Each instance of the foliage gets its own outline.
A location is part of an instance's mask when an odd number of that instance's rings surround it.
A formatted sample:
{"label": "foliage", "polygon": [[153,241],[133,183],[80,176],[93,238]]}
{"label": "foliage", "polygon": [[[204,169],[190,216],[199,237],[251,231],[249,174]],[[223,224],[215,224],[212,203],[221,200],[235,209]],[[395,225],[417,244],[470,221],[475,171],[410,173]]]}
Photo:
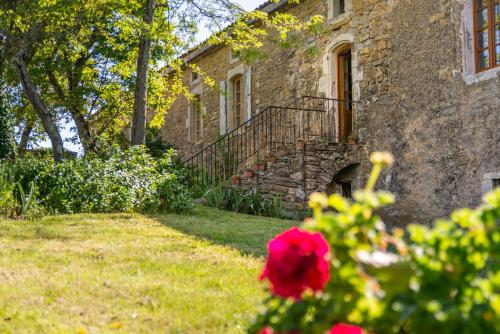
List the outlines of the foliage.
{"label": "foliage", "polygon": [[18,209],[18,204],[15,198],[14,193],[16,184],[11,178],[7,170],[4,166],[0,165],[0,215],[11,216],[15,215]]}
{"label": "foliage", "polygon": [[[5,90],[5,86],[3,76],[3,67],[0,63],[0,160],[8,158],[13,158],[15,155],[15,148],[13,136],[13,131],[11,119],[7,109],[6,103]],[[0,58],[2,58],[2,54],[0,52]],[[0,59],[0,62],[3,62],[3,59]]]}
{"label": "foliage", "polygon": [[[175,152],[170,150],[163,157],[156,159],[152,158],[143,147],[136,147],[126,151],[117,151],[106,158],[90,157],[79,159],[68,160],[63,163],[55,164],[49,159],[22,159],[15,163],[5,164],[11,179],[20,182],[20,189],[32,189],[39,203],[48,213],[109,212],[130,212],[139,211],[143,212],[184,211],[192,208],[192,201],[189,193],[178,177],[182,174],[177,168],[173,161]],[[19,190],[20,196],[24,193]]]}
{"label": "foliage", "polygon": [[207,201],[208,205],[215,208],[229,210],[236,212],[249,214],[259,216],[265,216],[279,218],[284,218],[284,211],[282,203],[279,198],[275,197],[269,199],[264,197],[259,190],[253,190],[249,192],[236,188],[228,187],[225,183],[221,183],[216,186],[205,193],[204,197]]}
{"label": "foliage", "polygon": [[[50,114],[59,122],[66,120],[75,122],[74,135],[70,140],[82,143],[85,153],[101,151],[106,144],[117,142],[123,128],[128,125],[133,105],[141,37],[151,41],[151,55],[148,68],[147,97],[148,110],[154,110],[149,126],[158,128],[164,125],[165,115],[174,101],[181,95],[192,97],[183,80],[183,74],[188,66],[198,71],[205,86],[215,88],[215,79],[209,77],[194,64],[186,64],[182,56],[194,47],[200,27],[207,27],[213,32],[220,32],[205,42],[209,44],[228,45],[248,61],[258,60],[265,39],[284,41],[291,32],[307,32],[316,34],[323,21],[320,16],[313,16],[303,22],[293,15],[277,12],[271,15],[262,11],[247,12],[231,0],[197,0],[193,1],[175,0],[156,0],[153,22],[151,26],[143,21],[146,1],[138,0],[119,1],[101,0],[86,1],[72,0],[18,0],[0,2],[0,37],[4,42],[0,46],[7,63],[22,50],[26,48],[26,64],[30,80]],[[39,131],[40,123],[34,109],[14,91],[19,90],[19,79],[11,68],[7,68],[6,76],[9,87],[9,101],[17,101],[7,106],[12,118],[20,119],[24,129],[28,128],[25,123],[33,124]]]}
{"label": "foliage", "polygon": [[147,148],[149,153],[155,158],[160,157],[166,152],[174,148],[173,145],[170,144],[163,138],[160,130],[156,128],[148,128],[146,135],[146,141],[145,145]]}
{"label": "foliage", "polygon": [[[500,274],[498,261],[500,254],[500,188],[485,196],[483,205],[476,209],[464,209],[455,211],[449,219],[438,220],[433,226],[411,225],[405,230],[396,227],[389,231],[374,211],[394,202],[394,197],[389,193],[372,191],[381,170],[392,162],[390,156],[383,154],[373,154],[372,159],[374,167],[366,189],[355,193],[353,202],[335,194],[328,198],[324,195],[316,194],[311,197],[310,204],[314,212],[314,218],[305,222],[301,229],[310,233],[321,233],[329,245],[330,280],[323,291],[315,293],[306,285],[302,294],[298,300],[271,295],[265,300],[266,311],[258,316],[249,333],[257,333],[264,329],[271,333],[324,333],[334,325],[340,323],[348,323],[360,326],[368,333],[396,333],[400,334],[443,333],[495,333],[500,331]],[[296,261],[302,269],[309,261],[306,254],[302,260]],[[302,270],[297,269],[291,273],[300,281]],[[322,212],[327,207],[336,211]]]}

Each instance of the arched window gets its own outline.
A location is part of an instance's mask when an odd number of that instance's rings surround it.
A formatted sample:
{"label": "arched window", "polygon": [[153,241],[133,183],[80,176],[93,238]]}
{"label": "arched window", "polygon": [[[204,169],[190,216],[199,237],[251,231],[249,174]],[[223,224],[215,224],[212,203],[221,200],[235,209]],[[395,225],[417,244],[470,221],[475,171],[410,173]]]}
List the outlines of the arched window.
{"label": "arched window", "polygon": [[474,0],[474,22],[475,44],[476,71],[479,72],[492,68],[500,66],[500,0]]}
{"label": "arched window", "polygon": [[239,127],[243,123],[245,119],[244,114],[244,98],[243,94],[244,94],[242,75],[237,75],[232,81],[232,87],[233,85],[232,94],[232,104],[233,124],[234,128]]}

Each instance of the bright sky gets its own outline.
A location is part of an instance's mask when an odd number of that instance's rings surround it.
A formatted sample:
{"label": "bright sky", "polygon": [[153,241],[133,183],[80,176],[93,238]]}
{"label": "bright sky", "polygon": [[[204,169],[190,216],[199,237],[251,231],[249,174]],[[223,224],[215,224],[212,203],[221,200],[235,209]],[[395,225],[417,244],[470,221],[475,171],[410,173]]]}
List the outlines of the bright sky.
{"label": "bright sky", "polygon": [[[239,4],[246,10],[251,10],[256,8],[267,0],[235,0],[235,2]],[[63,140],[72,136],[70,129],[76,125],[72,122],[68,124],[60,124],[64,127],[61,132]],[[66,142],[64,144],[65,149],[76,152],[82,153],[82,149],[81,145],[76,145],[72,143]],[[200,33],[199,40],[203,40],[208,37],[209,33],[204,27]],[[42,147],[51,147],[50,142],[48,140],[39,144]]]}

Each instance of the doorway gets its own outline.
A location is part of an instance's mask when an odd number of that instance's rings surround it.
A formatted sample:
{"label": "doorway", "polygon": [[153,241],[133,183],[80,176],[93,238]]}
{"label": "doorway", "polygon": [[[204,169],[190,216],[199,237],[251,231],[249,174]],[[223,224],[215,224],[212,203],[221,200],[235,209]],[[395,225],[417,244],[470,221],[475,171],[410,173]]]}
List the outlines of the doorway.
{"label": "doorway", "polygon": [[338,79],[338,105],[339,113],[339,140],[346,140],[353,130],[353,89],[352,66],[352,48],[349,46],[340,51],[337,57]]}

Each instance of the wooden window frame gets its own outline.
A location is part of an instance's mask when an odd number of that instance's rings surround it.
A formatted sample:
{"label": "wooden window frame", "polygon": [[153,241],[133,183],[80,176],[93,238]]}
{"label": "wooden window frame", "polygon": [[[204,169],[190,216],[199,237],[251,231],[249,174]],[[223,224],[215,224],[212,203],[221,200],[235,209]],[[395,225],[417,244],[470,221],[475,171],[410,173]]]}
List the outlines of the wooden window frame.
{"label": "wooden window frame", "polygon": [[[473,0],[473,11],[474,33],[474,47],[475,67],[476,73],[480,73],[494,68],[500,67],[500,64],[496,64],[496,47],[500,45],[500,43],[496,44],[496,26],[500,24],[500,22],[497,23],[494,11],[497,0],[486,0],[486,7],[478,8],[478,0]],[[478,15],[481,10],[484,10],[484,8],[487,8],[488,16],[488,27],[483,29],[479,29],[478,24]],[[488,48],[479,49],[479,33],[488,29]],[[488,49],[489,55],[489,63],[488,67],[480,68],[479,56],[480,52]]]}
{"label": "wooden window frame", "polygon": [[[343,141],[347,140],[348,136],[354,131],[354,114],[352,102],[352,96],[346,98],[345,94],[345,69],[343,64],[341,63],[343,58],[346,53],[351,53],[351,63],[352,61],[352,45],[348,44],[340,49],[336,54],[337,68],[337,82],[338,110],[338,117],[339,123],[338,128],[339,134],[338,132],[339,141]],[[351,94],[353,94],[352,89],[352,76],[351,79]],[[352,62],[351,64],[351,77],[352,75]],[[350,122],[348,122],[348,117],[350,117]],[[348,123],[350,123],[350,128],[348,127]]]}
{"label": "wooden window frame", "polygon": [[201,107],[201,97],[198,95],[193,98],[192,104],[193,112],[193,122],[194,140],[195,144],[199,144],[203,142],[203,117]]}
{"label": "wooden window frame", "polygon": [[[234,128],[237,128],[243,124],[245,119],[244,97],[243,76],[238,74],[232,81],[232,87],[233,85],[232,94],[232,110],[233,124]],[[239,98],[239,105],[238,102],[237,95]],[[238,120],[238,115],[239,117],[239,123]],[[239,93],[238,91],[239,88]]]}

